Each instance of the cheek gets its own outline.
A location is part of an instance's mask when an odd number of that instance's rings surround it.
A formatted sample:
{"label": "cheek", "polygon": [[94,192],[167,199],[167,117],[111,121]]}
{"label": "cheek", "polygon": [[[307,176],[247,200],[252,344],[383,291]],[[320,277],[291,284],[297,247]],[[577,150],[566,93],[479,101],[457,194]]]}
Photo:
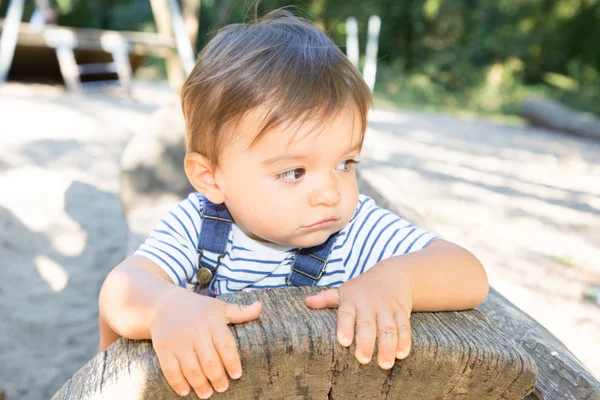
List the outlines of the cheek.
{"label": "cheek", "polygon": [[280,218],[289,217],[290,210],[294,208],[294,204],[299,200],[300,193],[293,190],[293,188],[289,188],[274,178],[247,171],[248,173],[241,174],[231,182],[235,190],[228,192],[232,203],[238,207],[242,207],[245,211],[246,219],[254,221]]}
{"label": "cheek", "polygon": [[350,214],[353,214],[355,210],[358,203],[358,199],[359,193],[358,185],[356,179],[352,179],[345,183],[342,190],[342,196],[344,200],[345,204],[346,212]]}

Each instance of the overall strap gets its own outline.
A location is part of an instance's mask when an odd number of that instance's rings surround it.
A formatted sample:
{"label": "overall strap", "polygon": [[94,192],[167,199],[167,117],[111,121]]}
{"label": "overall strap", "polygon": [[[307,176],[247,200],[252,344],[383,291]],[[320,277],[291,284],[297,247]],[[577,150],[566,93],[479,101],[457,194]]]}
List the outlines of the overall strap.
{"label": "overall strap", "polygon": [[[227,244],[232,227],[233,219],[224,204],[215,204],[207,201],[204,206],[201,212],[202,224],[198,244],[198,270],[196,274],[199,286],[208,286],[220,264],[221,259],[225,256]],[[219,254],[216,266],[212,267],[202,261],[202,256],[204,251],[208,251],[214,253]]]}
{"label": "overall strap", "polygon": [[[204,287],[209,285],[226,252],[227,244],[232,227],[233,219],[224,204],[215,204],[207,201],[201,213],[202,223],[198,244],[198,263],[197,280],[199,286]],[[309,248],[300,249],[296,252],[291,267],[291,274],[285,279],[288,286],[315,286],[326,270],[327,261],[333,249],[338,233],[334,233],[323,244]],[[219,254],[216,266],[213,267],[202,261],[202,256],[204,251]]]}
{"label": "overall strap", "polygon": [[288,286],[316,286],[317,282],[322,276],[326,269],[328,259],[333,249],[338,233],[334,233],[323,244],[309,248],[299,249],[295,255],[291,267],[291,274],[285,279]]}

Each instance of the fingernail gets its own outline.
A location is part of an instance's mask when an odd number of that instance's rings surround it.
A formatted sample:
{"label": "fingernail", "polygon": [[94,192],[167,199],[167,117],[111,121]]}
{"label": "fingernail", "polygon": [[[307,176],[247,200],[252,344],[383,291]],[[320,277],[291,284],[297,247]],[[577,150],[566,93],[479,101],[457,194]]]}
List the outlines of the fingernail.
{"label": "fingernail", "polygon": [[241,372],[234,372],[231,376],[232,379],[239,379],[241,376]]}
{"label": "fingernail", "polygon": [[385,370],[392,368],[393,364],[394,363],[388,362],[384,362],[381,364],[381,368],[383,369],[387,369]]}
{"label": "fingernail", "polygon": [[211,397],[212,393],[213,392],[207,392],[198,396],[202,399],[207,399]]}
{"label": "fingernail", "polygon": [[370,358],[362,356],[360,357],[358,357],[359,362],[363,364],[368,364],[370,362]]}
{"label": "fingernail", "polygon": [[340,335],[339,337],[338,335],[338,341],[342,346],[346,347],[350,346],[351,342],[351,340],[350,338],[344,337]]}
{"label": "fingernail", "polygon": [[397,358],[401,359],[404,358],[404,352],[402,351],[398,351],[396,355],[396,359]]}
{"label": "fingernail", "polygon": [[215,388],[216,391],[221,393],[222,392],[226,391],[228,388],[228,384],[227,386],[219,387],[220,388]]}
{"label": "fingernail", "polygon": [[189,393],[189,389],[185,389],[180,392],[180,396],[183,397],[187,396]]}

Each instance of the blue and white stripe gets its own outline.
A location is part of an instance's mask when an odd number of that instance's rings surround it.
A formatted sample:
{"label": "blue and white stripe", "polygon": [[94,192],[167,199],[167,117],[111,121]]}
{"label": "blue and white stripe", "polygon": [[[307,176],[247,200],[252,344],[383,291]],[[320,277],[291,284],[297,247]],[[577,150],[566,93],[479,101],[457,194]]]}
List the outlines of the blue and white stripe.
{"label": "blue and white stripe", "polygon": [[[384,209],[378,207],[370,197],[360,194],[356,211],[350,222],[339,234],[327,264],[327,268],[317,285],[335,287],[363,273],[381,260],[419,250],[425,247],[438,237],[417,227],[400,217]],[[285,279],[289,274],[293,256],[296,250],[253,240],[246,235],[234,224],[228,242],[226,256],[222,259],[213,284],[219,295],[244,290],[286,287]],[[200,193],[193,193],[164,217],[136,253],[149,259],[161,267],[177,285],[195,284],[198,265],[196,248],[201,227],[200,210],[206,200]],[[204,252],[203,260],[211,265],[216,265],[217,254]]]}

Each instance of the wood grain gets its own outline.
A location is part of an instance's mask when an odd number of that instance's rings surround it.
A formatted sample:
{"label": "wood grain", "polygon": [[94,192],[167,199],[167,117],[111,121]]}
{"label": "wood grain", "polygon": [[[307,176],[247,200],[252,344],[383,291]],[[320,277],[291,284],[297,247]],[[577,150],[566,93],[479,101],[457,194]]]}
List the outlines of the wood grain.
{"label": "wood grain", "polygon": [[[381,370],[374,361],[367,365],[360,365],[353,356],[354,348],[344,348],[336,342],[336,310],[309,310],[304,304],[304,297],[317,292],[320,288],[285,288],[222,296],[224,301],[247,304],[260,299],[263,303],[263,312],[258,320],[231,328],[237,341],[244,371],[242,378],[232,382],[225,393],[215,393],[214,399],[453,399],[521,399],[533,390],[537,371],[531,356],[495,327],[484,315],[477,311],[430,313],[415,313],[411,318],[413,333],[413,350],[407,359],[397,362],[391,370]],[[178,395],[171,390],[161,373],[151,342],[121,339],[104,352],[99,354],[74,375],[52,399],[56,400],[105,398],[155,399],[179,399]]]}
{"label": "wood grain", "polygon": [[484,303],[476,308],[483,313],[506,334],[512,338],[524,348],[534,359],[539,371],[539,375],[535,390],[533,394],[543,400],[600,400],[600,385],[591,373],[558,339],[536,321],[511,303],[494,289],[490,289],[490,293]]}

